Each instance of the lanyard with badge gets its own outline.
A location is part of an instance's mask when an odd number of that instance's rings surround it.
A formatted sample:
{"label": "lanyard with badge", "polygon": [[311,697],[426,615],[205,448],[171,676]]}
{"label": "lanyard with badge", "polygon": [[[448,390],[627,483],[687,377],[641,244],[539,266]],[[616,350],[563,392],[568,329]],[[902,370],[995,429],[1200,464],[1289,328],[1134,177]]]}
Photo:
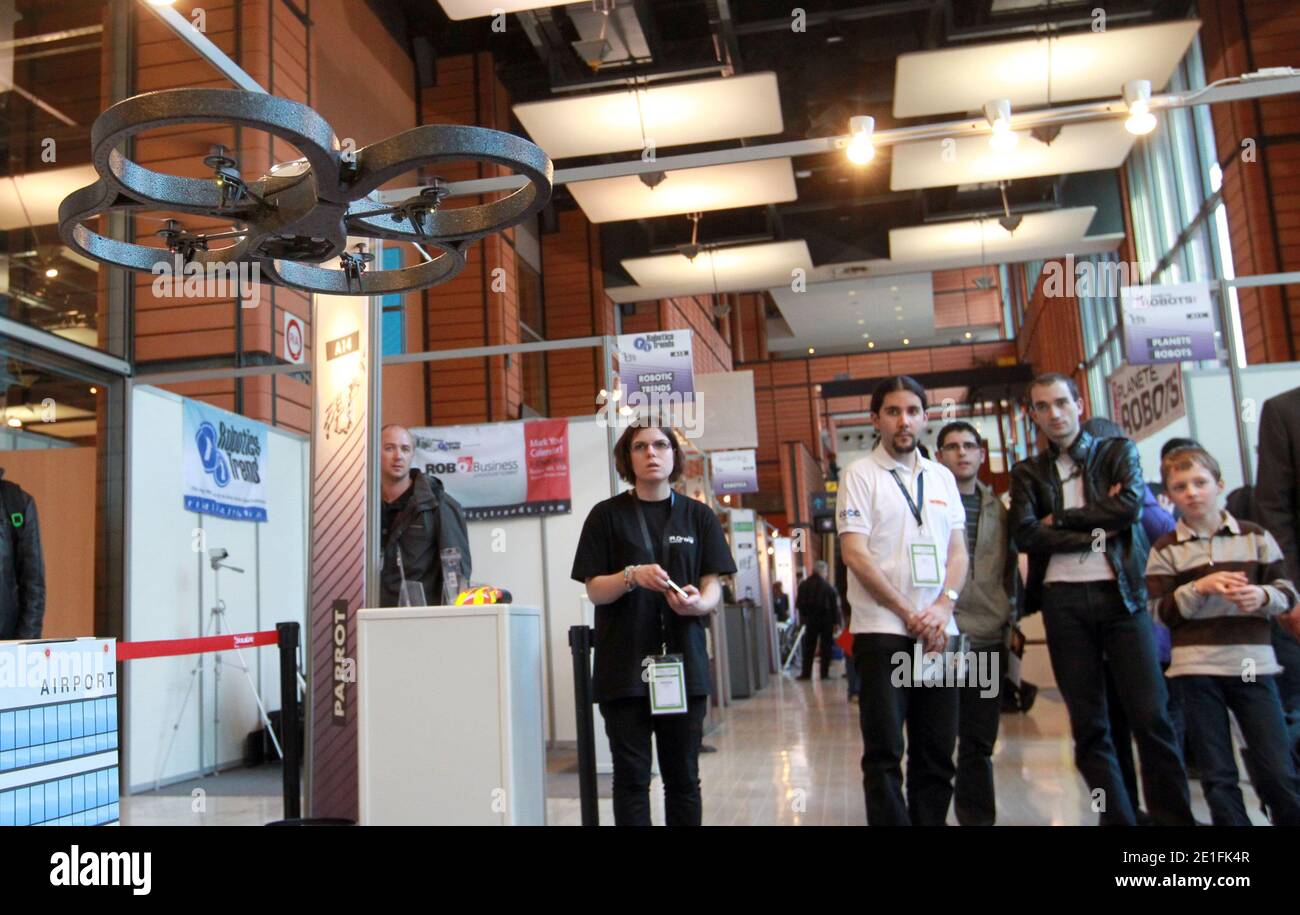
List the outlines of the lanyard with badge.
{"label": "lanyard with badge", "polygon": [[[649,695],[652,715],[685,713],[687,709],[684,670],[684,660],[682,654],[667,654],[667,622],[664,615],[665,607],[659,607],[659,615],[661,642],[661,653],[656,656],[649,656],[642,660],[642,679],[649,685]],[[675,493],[670,491],[670,511],[664,530],[660,553],[657,557],[639,499],[633,491],[631,495],[644,545],[652,560],[658,560],[660,565],[667,569],[673,517],[675,513]]]}
{"label": "lanyard with badge", "polygon": [[906,547],[910,567],[912,587],[929,587],[943,584],[937,546],[926,532],[924,522],[924,470],[918,466],[916,474],[916,496],[915,500],[895,468],[889,471],[898,486],[917,525],[917,533],[906,539]]}

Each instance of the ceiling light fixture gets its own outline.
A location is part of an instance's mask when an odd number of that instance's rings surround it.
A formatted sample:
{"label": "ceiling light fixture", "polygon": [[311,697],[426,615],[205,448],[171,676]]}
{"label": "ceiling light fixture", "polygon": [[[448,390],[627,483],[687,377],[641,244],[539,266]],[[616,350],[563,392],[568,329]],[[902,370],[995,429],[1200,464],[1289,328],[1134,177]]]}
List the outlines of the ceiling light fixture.
{"label": "ceiling light fixture", "polygon": [[985,117],[992,129],[989,141],[990,147],[996,151],[1003,152],[1009,151],[1017,145],[1019,137],[1011,128],[1011,100],[1003,98],[986,102],[983,107]]}
{"label": "ceiling light fixture", "polygon": [[872,116],[852,116],[850,120],[850,132],[852,136],[846,148],[846,156],[852,164],[861,166],[871,161],[875,155],[875,148],[872,138],[875,120]]}
{"label": "ceiling light fixture", "polygon": [[654,171],[642,173],[637,177],[643,184],[652,190],[654,189],[666,179],[667,175],[665,171]]}
{"label": "ceiling light fixture", "polygon": [[688,218],[692,223],[692,229],[691,240],[689,244],[678,246],[678,251],[689,261],[693,261],[699,254],[702,249],[698,242],[698,233],[699,223],[703,213],[697,212],[688,214]]}
{"label": "ceiling light fixture", "polygon": [[903,338],[902,343],[905,345],[910,345],[910,339],[908,338]]}
{"label": "ceiling light fixture", "polygon": [[867,343],[869,349],[873,349],[875,346],[874,340]]}
{"label": "ceiling light fixture", "polygon": [[56,278],[59,274],[58,269],[52,267],[45,270],[45,276],[51,279]]}
{"label": "ceiling light fixture", "polygon": [[1126,82],[1123,88],[1123,96],[1130,115],[1125,122],[1125,128],[1129,133],[1140,136],[1150,133],[1157,125],[1156,117],[1149,110],[1151,91],[1151,83],[1147,80],[1136,79]]}
{"label": "ceiling light fixture", "polygon": [[1007,190],[1008,182],[1004,181],[999,183],[1004,212],[1003,216],[999,217],[998,222],[1009,234],[1013,234],[1020,225],[1023,220],[1023,213],[1012,214],[1009,209],[1009,204],[1007,194]]}

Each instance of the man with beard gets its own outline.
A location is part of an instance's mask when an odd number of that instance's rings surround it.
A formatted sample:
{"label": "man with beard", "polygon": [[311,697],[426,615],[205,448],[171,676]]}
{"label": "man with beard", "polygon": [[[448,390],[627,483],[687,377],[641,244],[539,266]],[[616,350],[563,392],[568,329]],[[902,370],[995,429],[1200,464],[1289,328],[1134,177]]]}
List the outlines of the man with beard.
{"label": "man with beard", "polygon": [[[860,723],[864,746],[862,767],[868,825],[944,825],[953,792],[953,754],[958,724],[958,691],[947,679],[917,678],[917,668],[932,670],[932,664],[913,663],[920,650],[943,653],[958,630],[952,614],[967,573],[968,558],[963,528],[967,517],[951,470],[918,454],[918,439],[927,422],[925,389],[912,377],[896,376],[880,382],[872,396],[873,422],[880,435],[880,446],[845,469],[838,491],[837,522],[842,554],[848,568],[854,664],[861,678]],[[901,768],[905,725],[907,762],[906,801]]]}

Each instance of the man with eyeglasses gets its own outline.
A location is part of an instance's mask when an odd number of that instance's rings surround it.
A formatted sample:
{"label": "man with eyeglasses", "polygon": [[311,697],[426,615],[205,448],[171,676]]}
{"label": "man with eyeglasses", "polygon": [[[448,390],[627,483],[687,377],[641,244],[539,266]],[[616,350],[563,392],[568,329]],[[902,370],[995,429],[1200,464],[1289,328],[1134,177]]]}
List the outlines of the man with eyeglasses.
{"label": "man with eyeglasses", "polygon": [[1007,511],[990,488],[977,478],[987,454],[977,429],[964,420],[945,424],[936,438],[939,462],[953,472],[966,516],[965,533],[971,570],[954,608],[959,631],[969,637],[973,663],[959,686],[958,743],[954,804],[958,822],[964,826],[994,826],[996,811],[992,756],[997,737],[1001,707],[1001,684],[1010,637],[1017,558],[1008,541]]}
{"label": "man with eyeglasses", "polygon": [[1103,825],[1136,825],[1135,809],[1124,784],[1108,722],[1104,662],[1108,663],[1138,746],[1145,799],[1155,825],[1193,825],[1186,775],[1167,707],[1167,690],[1159,665],[1152,627],[1147,616],[1145,570],[1149,546],[1140,523],[1145,486],[1136,444],[1125,438],[1096,439],[1081,427],[1083,404],[1073,378],[1049,372],[1031,381],[1028,400],[1034,421],[1050,442],[1049,448],[1016,464],[1012,471],[1011,536],[1029,559],[1024,612],[1042,611],[1051,664],[1069,714],[1078,767],[1091,792],[1091,805]]}

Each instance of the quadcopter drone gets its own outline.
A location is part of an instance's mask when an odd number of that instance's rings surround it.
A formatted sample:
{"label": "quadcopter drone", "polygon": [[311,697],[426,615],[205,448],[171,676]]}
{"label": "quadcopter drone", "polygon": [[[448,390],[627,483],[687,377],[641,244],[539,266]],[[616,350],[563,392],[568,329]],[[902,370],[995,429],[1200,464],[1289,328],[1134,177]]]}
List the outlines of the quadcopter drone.
{"label": "quadcopter drone", "polygon": [[[93,161],[100,179],[66,197],[59,208],[60,237],[71,249],[104,263],[146,273],[177,258],[187,265],[257,264],[263,281],[312,293],[379,295],[427,287],[451,279],[463,268],[469,244],[525,220],[545,206],[552,192],[553,164],[539,147],[511,134],[479,127],[452,125],[422,125],[352,152],[344,151],[329,124],[310,107],[279,97],[228,89],[178,89],[145,93],[113,105],[95,120],[91,139]],[[152,171],[127,158],[121,150],[130,137],[162,126],[226,123],[264,131],[293,145],[303,158],[277,165],[256,181],[245,181],[235,159],[217,145],[203,162],[213,171],[210,179],[187,178]],[[507,166],[528,181],[494,202],[462,208],[441,208],[450,188],[440,179],[397,205],[380,202],[377,191],[385,183],[416,168],[469,159]],[[124,242],[92,231],[84,223],[100,213],[157,209],[216,218],[234,224],[232,231],[207,234],[191,233],[169,219],[158,234],[166,248]],[[370,270],[374,257],[357,238],[393,240],[437,249],[439,253],[412,267]],[[320,266],[338,258],[339,269]],[[210,244],[219,239],[230,243],[223,248]]]}

